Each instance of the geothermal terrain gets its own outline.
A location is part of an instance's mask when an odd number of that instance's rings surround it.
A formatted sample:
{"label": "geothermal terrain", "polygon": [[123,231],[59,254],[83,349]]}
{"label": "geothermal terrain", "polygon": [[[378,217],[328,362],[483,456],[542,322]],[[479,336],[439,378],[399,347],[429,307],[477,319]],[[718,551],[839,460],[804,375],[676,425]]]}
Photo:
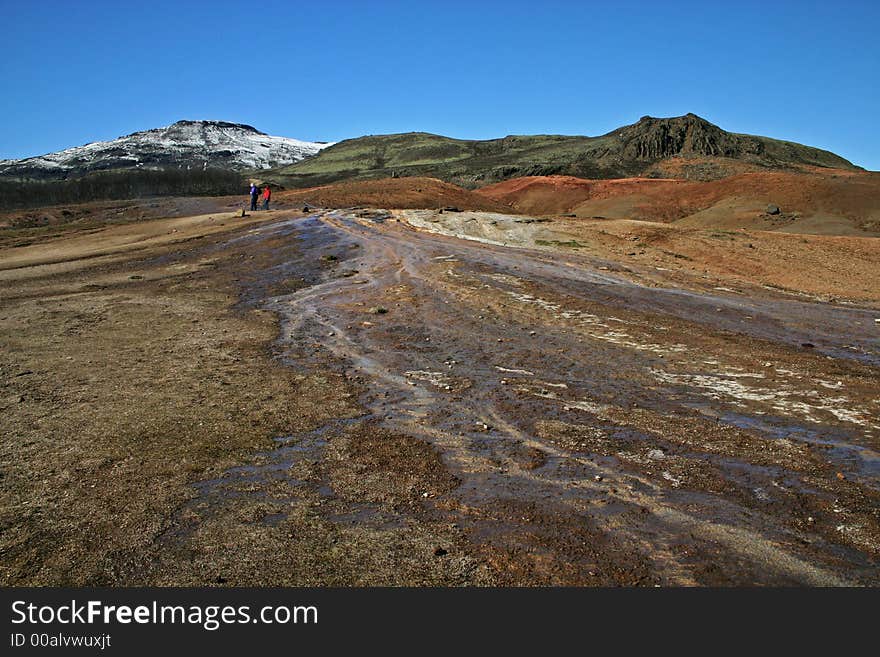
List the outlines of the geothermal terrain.
{"label": "geothermal terrain", "polygon": [[[0,403],[2,407],[0,577],[3,584],[190,585],[878,585],[880,569],[880,174],[860,170],[830,153],[770,140],[703,131],[696,116],[680,123],[641,125],[650,148],[630,145],[625,130],[577,146],[592,155],[565,164],[558,149],[544,172],[521,169],[522,148],[507,175],[481,158],[500,157],[483,141],[417,153],[426,172],[401,168],[401,153],[384,146],[379,168],[362,140],[353,147],[369,154],[338,180],[340,142],[311,158],[258,175],[279,185],[270,212],[242,213],[243,195],[114,201],[7,211],[0,216]],[[613,179],[572,174],[589,160],[617,173]]]}

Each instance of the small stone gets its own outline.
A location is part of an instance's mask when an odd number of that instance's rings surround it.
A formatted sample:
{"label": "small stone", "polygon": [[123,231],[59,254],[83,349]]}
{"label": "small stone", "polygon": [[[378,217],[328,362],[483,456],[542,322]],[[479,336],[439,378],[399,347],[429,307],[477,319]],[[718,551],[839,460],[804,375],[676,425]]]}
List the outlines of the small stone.
{"label": "small stone", "polygon": [[596,482],[600,482],[603,481],[603,477],[600,475],[596,475],[595,474],[594,479]]}

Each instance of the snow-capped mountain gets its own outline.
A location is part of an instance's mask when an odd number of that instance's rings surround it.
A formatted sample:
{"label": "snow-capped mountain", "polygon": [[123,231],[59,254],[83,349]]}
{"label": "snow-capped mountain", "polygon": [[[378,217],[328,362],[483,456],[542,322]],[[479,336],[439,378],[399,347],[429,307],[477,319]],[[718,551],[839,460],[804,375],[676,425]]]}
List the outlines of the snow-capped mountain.
{"label": "snow-capped mountain", "polygon": [[40,156],[16,160],[0,160],[0,176],[24,179],[66,179],[101,170],[142,168],[149,169],[170,168],[246,170],[271,168],[291,164],[317,153],[332,143],[308,142],[285,137],[267,135],[247,125],[216,121],[188,121],[184,120],[165,127],[138,132],[106,142],[96,142]]}

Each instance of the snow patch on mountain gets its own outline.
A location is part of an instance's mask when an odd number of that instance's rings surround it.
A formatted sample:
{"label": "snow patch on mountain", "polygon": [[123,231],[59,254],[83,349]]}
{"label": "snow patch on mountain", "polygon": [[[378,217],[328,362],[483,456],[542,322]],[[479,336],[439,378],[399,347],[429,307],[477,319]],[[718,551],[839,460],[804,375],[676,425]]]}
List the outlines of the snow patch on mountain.
{"label": "snow patch on mountain", "polygon": [[91,143],[44,155],[17,160],[0,160],[0,174],[39,178],[67,177],[101,170],[135,168],[220,168],[236,170],[267,169],[294,163],[315,154],[333,143],[310,142],[284,137],[267,135],[248,125],[214,121],[179,121],[169,126],[138,132],[109,141]]}

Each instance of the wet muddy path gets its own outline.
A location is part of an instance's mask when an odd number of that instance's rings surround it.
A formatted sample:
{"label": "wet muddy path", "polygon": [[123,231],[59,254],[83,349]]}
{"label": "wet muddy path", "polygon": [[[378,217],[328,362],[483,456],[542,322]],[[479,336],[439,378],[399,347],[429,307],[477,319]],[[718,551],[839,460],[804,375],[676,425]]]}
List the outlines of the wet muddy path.
{"label": "wet muddy path", "polygon": [[[340,211],[267,224],[234,238],[236,248],[250,251],[268,243],[290,255],[242,280],[242,304],[274,311],[282,321],[277,356],[297,372],[336,371],[358,386],[363,413],[327,430],[357,430],[411,437],[431,445],[459,485],[424,493],[424,506],[459,530],[475,554],[494,565],[500,583],[609,584],[877,584],[880,580],[880,346],[873,312],[855,307],[814,303],[763,290],[716,291],[640,285],[613,263],[546,249],[507,248],[418,231],[382,214],[360,218]],[[278,449],[260,455],[257,465],[242,467],[200,485],[194,508],[208,498],[291,481],[299,459],[319,460],[327,448],[322,429],[280,439]],[[346,522],[396,523],[363,505],[346,516]]]}

